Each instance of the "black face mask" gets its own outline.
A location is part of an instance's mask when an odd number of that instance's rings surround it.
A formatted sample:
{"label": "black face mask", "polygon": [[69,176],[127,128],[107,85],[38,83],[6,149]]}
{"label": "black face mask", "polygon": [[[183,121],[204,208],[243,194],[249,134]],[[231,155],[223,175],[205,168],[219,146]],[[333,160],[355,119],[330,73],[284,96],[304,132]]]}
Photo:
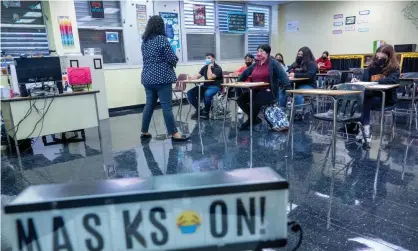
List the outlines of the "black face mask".
{"label": "black face mask", "polygon": [[303,59],[303,57],[301,56],[297,56],[296,59],[296,63],[301,64]]}
{"label": "black face mask", "polygon": [[245,62],[246,66],[248,67],[252,65],[252,62]]}
{"label": "black face mask", "polygon": [[387,59],[381,58],[376,61],[376,66],[382,68],[386,63]]}
{"label": "black face mask", "polygon": [[326,60],[327,58],[327,56],[322,56],[322,59]]}

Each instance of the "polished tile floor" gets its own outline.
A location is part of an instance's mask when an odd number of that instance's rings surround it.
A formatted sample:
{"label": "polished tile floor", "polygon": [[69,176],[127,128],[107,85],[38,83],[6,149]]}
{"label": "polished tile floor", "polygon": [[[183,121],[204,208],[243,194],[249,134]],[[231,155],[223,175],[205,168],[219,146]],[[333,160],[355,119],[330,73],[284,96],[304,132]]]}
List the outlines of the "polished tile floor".
{"label": "polished tile floor", "polygon": [[[290,141],[291,150],[286,152],[286,133],[270,133],[265,124],[256,127],[252,141],[248,132],[236,132],[236,122],[227,121],[224,129],[222,121],[202,121],[200,128],[194,120],[186,119],[188,108],[184,108],[182,117],[185,122],[177,122],[181,131],[191,135],[191,141],[183,145],[173,145],[169,139],[165,139],[165,130],[161,110],[155,112],[150,132],[155,136],[151,143],[142,145],[140,139],[141,114],[137,113],[114,117],[102,122],[103,148],[101,153],[97,129],[86,130],[87,139],[86,143],[75,143],[44,146],[40,140],[34,145],[32,153],[23,155],[21,168],[15,157],[2,156],[1,171],[1,185],[2,205],[7,203],[29,185],[130,177],[144,177],[192,172],[203,172],[267,166],[273,168],[290,182],[290,194],[288,212],[289,218],[300,222],[304,232],[303,244],[299,250],[313,251],[318,250],[383,250],[418,250],[418,135],[414,124],[410,132],[401,120],[397,121],[394,135],[387,124],[385,131],[382,149],[379,154],[378,126],[372,129],[374,133],[370,151],[364,151],[360,145],[340,138],[337,143],[336,167],[333,171],[330,147],[330,125],[318,123],[309,119],[295,124],[294,138]],[[289,234],[289,251],[298,239],[293,234]],[[378,125],[377,117],[372,125]],[[4,248],[7,240],[2,239]]]}

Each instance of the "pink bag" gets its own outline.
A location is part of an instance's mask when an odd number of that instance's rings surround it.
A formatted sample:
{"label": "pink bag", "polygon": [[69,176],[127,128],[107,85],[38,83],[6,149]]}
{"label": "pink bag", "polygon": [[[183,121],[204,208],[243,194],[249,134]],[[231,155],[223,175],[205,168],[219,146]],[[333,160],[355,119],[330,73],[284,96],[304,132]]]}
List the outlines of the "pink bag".
{"label": "pink bag", "polygon": [[91,72],[89,67],[77,67],[79,68],[74,67],[70,67],[68,68],[67,69],[67,73],[70,86],[71,85],[87,85],[92,83],[92,81]]}

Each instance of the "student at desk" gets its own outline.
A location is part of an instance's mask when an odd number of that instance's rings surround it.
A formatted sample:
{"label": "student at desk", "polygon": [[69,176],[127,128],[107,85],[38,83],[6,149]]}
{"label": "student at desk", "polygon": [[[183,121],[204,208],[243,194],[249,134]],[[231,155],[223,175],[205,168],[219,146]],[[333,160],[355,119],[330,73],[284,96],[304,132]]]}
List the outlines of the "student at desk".
{"label": "student at desk", "polygon": [[322,56],[316,60],[316,62],[320,72],[323,73],[325,73],[331,70],[332,66],[331,62],[329,58],[329,54],[328,51],[324,51],[322,54]]}
{"label": "student at desk", "polygon": [[230,76],[234,76],[237,77],[243,73],[241,72],[243,72],[254,63],[255,59],[253,55],[249,53],[247,54],[246,54],[244,58],[245,62],[245,65],[241,67],[235,72],[230,74]]}
{"label": "student at desk", "polygon": [[[257,50],[257,62],[246,69],[241,75],[238,80],[238,82],[244,82],[248,80],[251,82],[259,82],[270,83],[269,86],[256,89],[253,92],[253,125],[259,124],[263,121],[257,116],[262,106],[273,102],[277,96],[280,87],[284,87],[289,86],[289,80],[287,75],[277,60],[270,56],[271,48],[267,43],[259,46]],[[247,130],[250,126],[250,92],[245,92],[240,95],[237,101],[239,107],[248,115],[248,119],[240,126],[240,130]]]}
{"label": "student at desk", "polygon": [[[374,55],[370,64],[363,74],[362,81],[367,82],[377,82],[380,84],[398,84],[400,76],[400,67],[396,58],[396,54],[392,45],[386,44],[379,47]],[[362,123],[364,127],[365,134],[367,142],[371,142],[370,118],[371,110],[380,109],[382,101],[381,92],[371,91],[366,91],[364,98]],[[396,88],[394,88],[386,91],[386,95],[385,106],[388,107],[396,105],[397,99]],[[356,137],[357,140],[364,140],[361,130]],[[354,78],[352,82],[361,81]]]}
{"label": "student at desk", "polygon": [[[201,94],[204,98],[204,102],[205,106],[203,110],[200,114],[203,119],[209,119],[209,114],[211,107],[212,101],[212,97],[220,90],[220,86],[223,82],[223,76],[222,69],[219,65],[215,63],[215,56],[211,53],[207,53],[205,57],[205,66],[203,66],[198,74],[189,78],[191,80],[196,80],[202,77],[206,80],[215,80],[211,83],[205,83],[201,88]],[[197,86],[187,91],[187,96],[190,103],[195,107],[196,111],[195,113],[191,115],[191,119],[197,119],[198,115],[198,111],[200,104],[200,100],[198,100],[198,94],[199,87]]]}
{"label": "student at desk", "polygon": [[283,55],[281,53],[277,53],[275,56],[275,58],[281,65],[286,72],[288,71],[288,65],[287,67],[284,61]]}
{"label": "student at desk", "polygon": [[[298,52],[295,62],[291,66],[288,71],[290,78],[307,78],[307,80],[299,81],[296,84],[296,89],[312,89],[316,88],[316,81],[317,65],[314,57],[311,51],[308,47],[302,47]],[[285,89],[280,89],[279,98],[279,104],[282,108],[286,106],[286,101],[287,97]],[[304,97],[301,95],[296,95],[295,100],[295,105],[300,105],[304,104]],[[295,119],[302,119],[302,111],[297,111],[295,115]]]}

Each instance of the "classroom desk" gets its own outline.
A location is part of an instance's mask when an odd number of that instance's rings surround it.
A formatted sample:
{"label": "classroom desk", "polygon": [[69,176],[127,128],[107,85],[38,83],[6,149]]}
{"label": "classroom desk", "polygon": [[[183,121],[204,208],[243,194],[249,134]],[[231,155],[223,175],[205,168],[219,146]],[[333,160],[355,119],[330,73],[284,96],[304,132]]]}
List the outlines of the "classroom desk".
{"label": "classroom desk", "polygon": [[[234,82],[236,83],[223,84],[221,85],[227,88],[226,94],[228,98],[229,88],[234,88],[249,89],[250,95],[250,113],[249,117],[250,121],[250,137],[252,137],[253,125],[252,126],[253,120],[253,109],[252,111],[253,105],[253,88],[269,86],[269,83],[259,82]],[[224,113],[224,124],[225,126],[226,112],[226,111]],[[225,108],[226,110],[226,105],[225,104]],[[225,99],[226,101],[227,103],[227,99]]]}
{"label": "classroom desk", "polygon": [[293,133],[293,129],[295,101],[295,96],[298,94],[308,96],[330,96],[333,100],[333,125],[332,148],[332,160],[333,168],[335,171],[336,149],[336,137],[337,131],[336,127],[337,121],[337,109],[338,101],[337,97],[348,95],[354,95],[363,93],[360,91],[355,91],[335,90],[313,89],[301,89],[297,90],[287,90],[288,93],[294,94],[292,98],[292,102],[290,118],[290,124],[289,129],[286,146],[286,158],[288,154],[288,146],[290,139],[291,134]]}
{"label": "classroom desk", "polygon": [[195,84],[193,85],[198,86],[198,105],[199,103],[198,112],[198,121],[200,125],[200,111],[201,93],[201,84],[204,83],[210,83],[215,81],[213,80],[185,80],[181,82],[183,83],[190,84]]}
{"label": "classroom desk", "polygon": [[[413,109],[415,104],[416,95],[415,94],[417,89],[418,79],[418,78],[400,78],[401,84],[402,86],[402,81],[407,82],[413,82],[413,90],[411,104],[411,109]],[[411,110],[409,125],[409,131],[411,131],[412,122],[412,118],[413,110]],[[417,107],[416,109],[418,109]]]}
{"label": "classroom desk", "polygon": [[[66,93],[53,96],[33,97],[18,97],[3,99],[1,100],[2,108],[2,113],[7,133],[14,141],[19,161],[20,163],[20,154],[18,140],[49,135],[59,133],[78,130],[97,126],[99,135],[100,145],[100,150],[102,150],[98,109],[96,96],[99,91],[85,91],[81,92]],[[7,137],[9,146],[11,146],[9,137]],[[41,117],[40,111],[45,115]]]}

